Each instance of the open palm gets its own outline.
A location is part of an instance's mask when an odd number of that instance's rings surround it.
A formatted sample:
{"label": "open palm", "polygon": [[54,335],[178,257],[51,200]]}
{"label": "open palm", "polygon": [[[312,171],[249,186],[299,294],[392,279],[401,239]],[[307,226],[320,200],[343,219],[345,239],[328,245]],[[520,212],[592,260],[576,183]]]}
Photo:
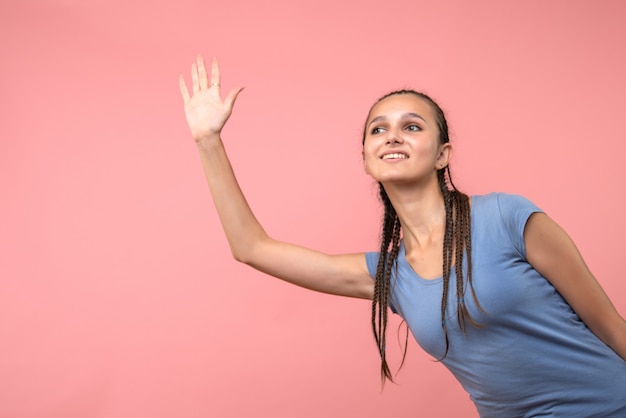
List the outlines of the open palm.
{"label": "open palm", "polygon": [[182,74],[179,81],[181,93],[184,101],[186,118],[193,138],[197,142],[203,139],[220,133],[232,112],[233,105],[243,87],[234,88],[223,101],[220,94],[220,78],[219,65],[217,59],[213,57],[211,71],[210,84],[203,58],[199,56],[191,68],[192,86],[192,95],[188,90]]}

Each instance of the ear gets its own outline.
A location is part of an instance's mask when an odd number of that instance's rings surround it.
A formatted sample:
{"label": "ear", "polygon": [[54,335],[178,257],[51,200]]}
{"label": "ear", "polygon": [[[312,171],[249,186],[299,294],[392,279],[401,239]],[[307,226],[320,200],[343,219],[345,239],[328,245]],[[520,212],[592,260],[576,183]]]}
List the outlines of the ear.
{"label": "ear", "polygon": [[364,151],[362,151],[362,161],[364,170],[367,175],[371,175],[370,174],[365,158]]}
{"label": "ear", "polygon": [[438,170],[446,167],[450,162],[452,158],[453,154],[453,148],[450,143],[446,143],[440,146],[439,153],[438,157],[436,161],[436,169]]}

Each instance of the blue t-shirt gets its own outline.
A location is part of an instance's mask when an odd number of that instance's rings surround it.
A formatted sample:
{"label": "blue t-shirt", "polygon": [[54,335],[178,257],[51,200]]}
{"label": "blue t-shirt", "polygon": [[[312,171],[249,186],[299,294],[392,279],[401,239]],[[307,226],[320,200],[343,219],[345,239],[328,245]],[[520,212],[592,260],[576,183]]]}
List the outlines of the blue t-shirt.
{"label": "blue t-shirt", "polygon": [[[549,282],[526,261],[523,233],[528,217],[541,210],[520,195],[494,194],[473,197],[471,210],[473,282],[478,301],[486,313],[482,313],[476,306],[468,288],[465,302],[473,318],[485,327],[476,328],[468,324],[465,335],[460,331],[456,317],[455,269],[451,273],[447,318],[449,352],[442,362],[453,373],[470,395],[482,417],[508,418],[545,416],[556,417],[605,417],[626,418],[626,362],[593,334]],[[392,309],[405,319],[419,345],[435,358],[441,358],[445,350],[445,341],[441,323],[442,278],[427,280],[417,275],[406,260],[402,245],[398,257],[398,273],[392,277],[390,301]],[[374,278],[379,253],[367,253],[366,260],[370,273]]]}

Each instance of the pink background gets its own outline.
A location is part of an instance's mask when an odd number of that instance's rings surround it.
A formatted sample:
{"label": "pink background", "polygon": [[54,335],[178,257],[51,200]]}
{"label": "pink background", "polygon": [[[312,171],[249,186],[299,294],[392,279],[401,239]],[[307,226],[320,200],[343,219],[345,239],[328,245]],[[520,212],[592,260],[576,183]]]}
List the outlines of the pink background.
{"label": "pink background", "polygon": [[[330,252],[376,250],[380,212],[372,181],[363,174],[360,158],[360,133],[369,105],[390,89],[413,87],[430,93],[447,111],[457,152],[452,165],[458,186],[472,195],[496,190],[525,194],[567,229],[622,315],[626,315],[626,301],[623,274],[625,220],[624,211],[626,78],[624,3],[620,1],[330,1],[238,1],[4,0],[0,5],[0,191],[0,417],[282,417],[477,416],[470,401],[448,372],[410,343],[408,361],[395,384],[380,392],[377,356],[369,325],[369,303],[309,292],[274,280],[233,261],[214,212],[195,147],[186,128],[177,82],[199,52],[222,59],[224,88],[246,85],[224,137],[239,179],[258,217],[273,236]],[[392,343],[392,360],[399,363],[396,345]]]}

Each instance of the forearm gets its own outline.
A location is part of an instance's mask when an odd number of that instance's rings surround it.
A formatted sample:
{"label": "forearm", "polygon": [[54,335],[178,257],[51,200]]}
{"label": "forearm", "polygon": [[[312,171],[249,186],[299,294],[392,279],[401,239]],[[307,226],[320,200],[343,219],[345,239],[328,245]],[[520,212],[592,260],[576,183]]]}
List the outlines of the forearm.
{"label": "forearm", "polygon": [[254,245],[267,237],[265,232],[250,208],[239,186],[220,136],[218,134],[196,141],[204,171],[216,209],[228,241],[234,258],[240,261],[246,261]]}

